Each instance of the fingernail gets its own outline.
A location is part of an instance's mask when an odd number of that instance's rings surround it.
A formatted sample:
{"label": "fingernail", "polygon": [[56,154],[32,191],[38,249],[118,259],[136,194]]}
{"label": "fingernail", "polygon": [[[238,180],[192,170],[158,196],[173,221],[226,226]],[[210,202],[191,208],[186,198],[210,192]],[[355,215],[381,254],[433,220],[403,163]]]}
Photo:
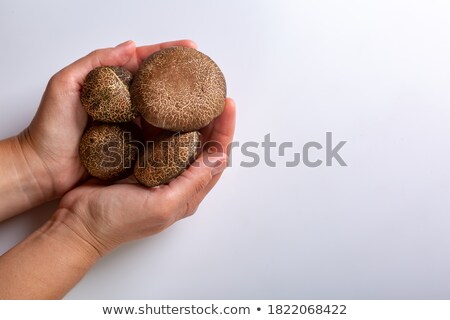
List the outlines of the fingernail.
{"label": "fingernail", "polygon": [[134,42],[131,40],[127,40],[129,41],[126,41],[116,46],[116,48],[118,48],[127,47],[130,43]]}
{"label": "fingernail", "polygon": [[214,163],[211,170],[212,176],[214,176],[221,173],[225,170],[226,166],[226,160],[224,159],[222,160],[218,160],[215,162]]}

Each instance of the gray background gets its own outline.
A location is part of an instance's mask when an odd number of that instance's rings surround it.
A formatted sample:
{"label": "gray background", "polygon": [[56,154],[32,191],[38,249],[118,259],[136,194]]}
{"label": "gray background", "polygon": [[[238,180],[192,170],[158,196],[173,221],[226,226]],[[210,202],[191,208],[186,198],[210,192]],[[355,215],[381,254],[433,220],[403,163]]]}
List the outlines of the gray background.
{"label": "gray background", "polygon": [[[297,153],[308,140],[324,143],[326,131],[332,131],[335,141],[348,140],[341,153],[348,166],[286,168],[285,161],[292,159],[293,151],[287,152],[287,158],[273,155],[278,167],[270,168],[262,162],[256,168],[242,168],[238,162],[250,160],[238,150],[234,153],[233,164],[196,214],[157,236],[125,245],[102,260],[68,295],[67,299],[267,299],[450,298],[450,169],[450,4],[446,1],[377,0],[353,1],[123,1],[4,1],[0,1],[0,71],[1,138],[13,135],[23,129],[32,119],[47,81],[59,69],[96,48],[112,46],[131,38],[141,45],[182,38],[191,38],[220,65],[227,79],[229,95],[236,99],[238,110],[236,141],[261,141],[268,132],[275,142],[292,141]],[[4,252],[41,224],[56,207],[56,201],[0,224],[0,251]],[[311,157],[323,159],[324,150],[312,152]]]}

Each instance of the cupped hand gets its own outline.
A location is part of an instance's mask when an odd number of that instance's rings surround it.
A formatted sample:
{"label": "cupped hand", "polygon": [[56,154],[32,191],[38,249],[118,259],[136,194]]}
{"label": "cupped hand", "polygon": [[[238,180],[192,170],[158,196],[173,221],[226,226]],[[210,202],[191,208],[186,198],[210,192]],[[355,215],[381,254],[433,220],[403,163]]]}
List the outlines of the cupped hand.
{"label": "cupped hand", "polygon": [[120,183],[107,186],[93,179],[71,191],[62,198],[56,219],[66,225],[87,243],[95,248],[102,255],[106,253],[125,242],[158,233],[178,220],[191,215],[195,212],[200,203],[217,182],[227,165],[227,150],[232,141],[235,124],[235,105],[232,99],[227,98],[224,112],[203,130],[204,140],[213,142],[215,146],[203,150],[201,154],[193,164],[179,176],[166,185],[153,188],[148,188],[135,183]]}
{"label": "cupped hand", "polygon": [[182,40],[147,46],[136,47],[134,42],[128,41],[116,47],[96,50],[63,69],[51,78],[42,98],[38,111],[29,127],[17,137],[27,161],[32,168],[28,171],[33,172],[34,178],[38,182],[47,179],[52,182],[43,184],[46,190],[40,190],[47,200],[61,196],[80,182],[87,174],[80,162],[78,152],[79,142],[88,120],[87,114],[82,108],[80,100],[80,94],[83,82],[87,74],[97,66],[123,66],[134,73],[138,68],[139,64],[148,56],[154,52],[166,47],[179,46],[196,47],[194,42],[187,40]]}

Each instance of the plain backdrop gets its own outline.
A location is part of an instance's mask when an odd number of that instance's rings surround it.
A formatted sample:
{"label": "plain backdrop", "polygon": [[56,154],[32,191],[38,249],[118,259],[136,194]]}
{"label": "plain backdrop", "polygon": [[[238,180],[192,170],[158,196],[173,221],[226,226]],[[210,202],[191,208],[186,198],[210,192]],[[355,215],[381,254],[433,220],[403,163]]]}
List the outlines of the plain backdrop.
{"label": "plain backdrop", "polygon": [[[262,157],[260,163],[254,168],[243,167],[240,161],[252,161],[238,148],[233,151],[233,164],[193,217],[180,222],[157,236],[124,245],[97,264],[68,295],[66,299],[450,299],[450,4],[447,0],[237,1],[35,1],[1,0],[0,5],[0,132],[2,139],[16,134],[28,125],[35,112],[48,79],[61,68],[97,48],[112,46],[131,38],[141,45],[183,38],[195,39],[200,49],[216,61],[226,76],[229,94],[238,102],[236,140],[241,144],[250,141],[261,143],[267,133],[276,143],[293,142],[293,148],[281,156],[273,148],[272,155],[276,168],[264,164],[262,147],[250,149]],[[349,166],[343,168],[335,160],[332,167],[285,166],[307,141],[315,141],[324,145],[326,132],[332,132],[334,144],[347,141],[339,153]],[[46,220],[57,205],[56,201],[0,224],[0,252],[5,252]],[[310,151],[311,160],[325,159],[325,149]]]}

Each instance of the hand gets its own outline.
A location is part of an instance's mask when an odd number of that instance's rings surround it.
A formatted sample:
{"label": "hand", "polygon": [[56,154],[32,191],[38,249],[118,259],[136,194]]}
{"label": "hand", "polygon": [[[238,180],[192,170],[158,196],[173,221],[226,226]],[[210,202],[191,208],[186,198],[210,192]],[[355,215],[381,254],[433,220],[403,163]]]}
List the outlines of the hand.
{"label": "hand", "polygon": [[106,186],[93,179],[84,185],[73,190],[63,197],[54,219],[61,222],[96,250],[101,256],[125,242],[160,232],[178,220],[191,215],[195,212],[200,203],[217,182],[227,164],[227,156],[225,152],[232,141],[235,123],[235,106],[233,100],[227,98],[224,112],[207,127],[201,131],[205,141],[214,141],[214,147],[216,151],[211,155],[206,149],[194,163],[178,177],[168,184],[154,188],[148,188],[138,184],[128,183],[123,183]]}
{"label": "hand", "polygon": [[154,52],[166,47],[177,45],[179,46],[196,47],[194,42],[187,40],[183,40],[135,48],[134,42],[128,41],[114,48],[96,50],[65,68],[52,77],[42,98],[38,112],[29,127],[17,137],[20,147],[28,164],[33,167],[26,170],[34,175],[32,180],[37,181],[39,192],[42,196],[41,202],[47,201],[53,198],[60,197],[81,181],[87,174],[80,162],[78,154],[78,147],[81,136],[86,126],[88,117],[81,105],[80,98],[80,93],[84,79],[91,70],[98,66],[123,66],[132,72],[136,72],[140,63],[148,56]]}

